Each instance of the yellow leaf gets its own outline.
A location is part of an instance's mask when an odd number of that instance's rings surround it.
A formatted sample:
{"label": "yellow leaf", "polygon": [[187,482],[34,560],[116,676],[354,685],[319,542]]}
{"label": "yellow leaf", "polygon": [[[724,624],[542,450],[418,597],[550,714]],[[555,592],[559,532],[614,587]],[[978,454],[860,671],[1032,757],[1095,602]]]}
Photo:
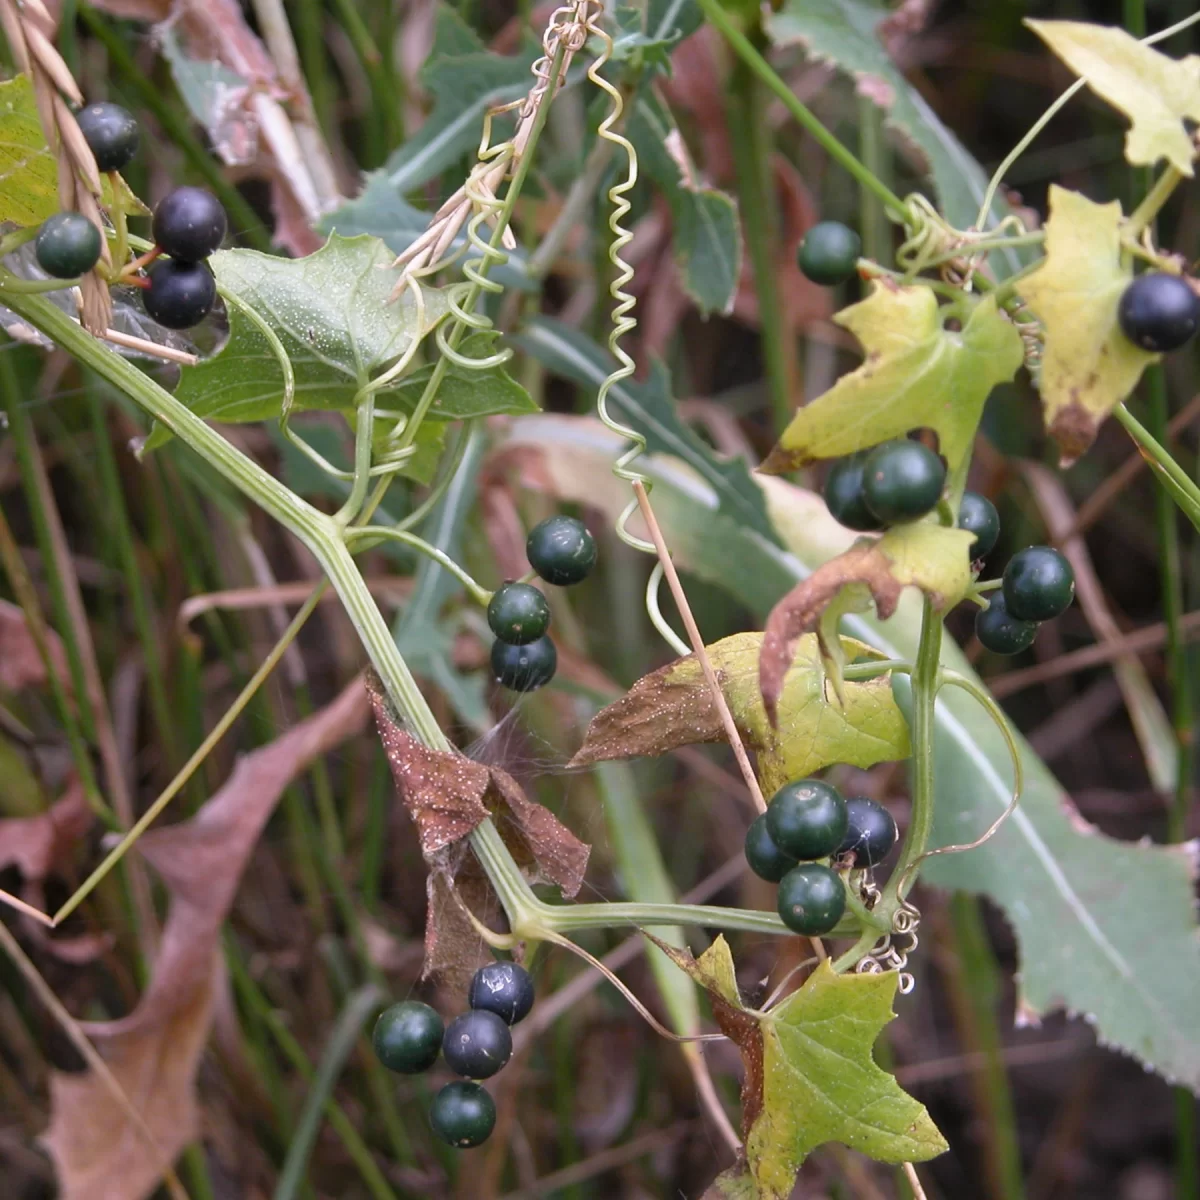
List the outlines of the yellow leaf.
{"label": "yellow leaf", "polygon": [[1122,29],[1079,22],[1029,20],[1025,21],[1063,62],[1086,81],[1090,88],[1133,122],[1126,138],[1125,156],[1132,165],[1152,165],[1164,157],[1185,176],[1192,176],[1195,153],[1185,120],[1200,121],[1200,57],[1192,56],[1177,61],[1143,44]]}
{"label": "yellow leaf", "polygon": [[1050,190],[1050,216],[1046,228],[1046,261],[1017,288],[1045,328],[1045,343],[1040,384],[1047,429],[1060,445],[1065,460],[1072,461],[1089,448],[1098,428],[1114,406],[1133,391],[1145,367],[1158,358],[1134,345],[1121,333],[1116,316],[1121,295],[1133,276],[1130,265],[1123,260],[1120,239],[1121,208],[1118,202],[1100,205],[1075,192],[1053,185]]}

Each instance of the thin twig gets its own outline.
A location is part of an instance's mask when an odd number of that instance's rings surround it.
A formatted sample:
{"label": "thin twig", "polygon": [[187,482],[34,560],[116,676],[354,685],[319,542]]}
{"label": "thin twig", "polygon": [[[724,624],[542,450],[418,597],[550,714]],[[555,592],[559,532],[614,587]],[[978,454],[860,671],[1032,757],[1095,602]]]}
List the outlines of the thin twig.
{"label": "thin twig", "polygon": [[921,1184],[913,1164],[907,1162],[903,1164],[902,1168],[913,1194],[913,1200],[927,1200],[926,1194]]}
{"label": "thin twig", "polygon": [[183,365],[195,366],[201,361],[197,355],[157,343],[110,328],[103,333],[104,340],[155,357]]}
{"label": "thin twig", "polygon": [[701,667],[740,769],[756,806],[760,812],[765,812],[767,807],[762,791],[708,654],[667,547],[644,486],[640,480],[634,480],[632,486],[662,567],[694,652]]}

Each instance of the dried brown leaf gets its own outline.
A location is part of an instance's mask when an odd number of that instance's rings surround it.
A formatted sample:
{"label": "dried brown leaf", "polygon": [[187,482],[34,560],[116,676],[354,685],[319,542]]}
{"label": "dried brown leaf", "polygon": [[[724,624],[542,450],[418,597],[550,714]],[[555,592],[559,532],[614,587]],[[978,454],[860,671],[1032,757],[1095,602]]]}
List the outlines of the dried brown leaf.
{"label": "dried brown leaf", "polygon": [[542,805],[529,799],[515,780],[500,768],[492,767],[491,772],[490,806],[499,831],[520,862],[556,884],[567,898],[575,896],[582,885],[590,849]]}
{"label": "dried brown leaf", "polygon": [[[40,686],[47,681],[45,666],[29,628],[24,612],[20,607],[7,601],[0,600],[0,688],[14,693],[28,686]],[[65,680],[68,676],[64,650],[58,635],[50,632],[49,653],[53,667],[58,677]]]}
{"label": "dried brown leaf", "polygon": [[60,799],[47,811],[28,817],[0,819],[0,870],[14,865],[20,870],[26,882],[40,882],[53,872],[69,848],[80,840],[90,829],[94,818],[79,780],[74,777]]}
{"label": "dried brown leaf", "polygon": [[[315,760],[364,728],[370,705],[361,681],[355,680],[336,700],[270,744],[241,758],[223,787],[188,822],[144,834],[137,847],[159,873],[171,894],[170,908],[152,978],[135,1009],[123,1019],[84,1026],[169,1157],[174,1158],[199,1132],[194,1079],[212,1019],[213,1002],[220,979],[219,935],[256,842],[285,788]],[[94,1074],[52,1076],[53,1113],[46,1143],[57,1166],[63,1200],[140,1200],[154,1190],[161,1173],[123,1113],[109,1104],[107,1088]]]}
{"label": "dried brown leaf", "polygon": [[476,969],[491,956],[468,913],[486,922],[489,907],[496,904],[490,885],[477,861],[464,844],[440,852],[431,863],[427,883],[427,910],[422,978],[434,978],[453,992],[464,993]]}

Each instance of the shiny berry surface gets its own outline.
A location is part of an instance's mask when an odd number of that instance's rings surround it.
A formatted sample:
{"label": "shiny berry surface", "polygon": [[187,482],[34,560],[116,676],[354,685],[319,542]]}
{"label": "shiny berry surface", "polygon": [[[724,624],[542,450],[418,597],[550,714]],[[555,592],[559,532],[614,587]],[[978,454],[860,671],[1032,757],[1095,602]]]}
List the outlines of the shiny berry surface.
{"label": "shiny berry surface", "polygon": [[886,808],[868,797],[853,797],[846,800],[848,823],[847,831],[836,852],[840,856],[853,854],[856,867],[871,867],[879,865],[888,857],[896,843],[898,832],[895,820]]}
{"label": "shiny berry surface", "polygon": [[906,439],[882,444],[870,452],[864,465],[863,493],[866,506],[884,524],[904,523],[918,519],[934,508],[941,496],[945,483],[945,467],[938,455],[920,442]]}
{"label": "shiny berry surface", "polygon": [[461,1149],[473,1148],[485,1142],[494,1129],[496,1118],[495,1104],[489,1093],[477,1083],[455,1081],[444,1086],[433,1099],[429,1114],[430,1124],[436,1136],[451,1146]]}
{"label": "shiny berry surface", "polygon": [[781,852],[801,861],[823,858],[833,853],[844,837],[847,827],[846,804],[837,789],[822,781],[814,779],[805,779],[789,783],[779,790],[770,801],[765,816],[765,826],[772,840]]}
{"label": "shiny berry surface", "polygon": [[541,638],[549,627],[551,615],[546,597],[540,590],[527,583],[512,582],[503,585],[495,591],[487,608],[488,625],[497,638],[510,645],[524,645]]}
{"label": "shiny berry surface", "polygon": [[780,850],[772,839],[766,823],[766,814],[760,814],[751,824],[747,831],[744,847],[745,856],[752,871],[759,877],[769,882],[777,883],[787,872],[798,864],[798,860]]}
{"label": "shiny berry surface", "polygon": [[227,221],[224,208],[214,195],[201,188],[185,186],[177,188],[161,200],[154,210],[152,228],[154,240],[164,253],[181,262],[194,263],[204,260],[220,247],[227,231]]}
{"label": "shiny berry surface", "polygon": [[498,639],[492,645],[490,659],[494,677],[499,684],[513,691],[522,692],[534,691],[550,682],[557,668],[557,653],[553,643],[547,636],[523,645],[512,645]]}
{"label": "shiny berry surface", "polygon": [[797,263],[803,274],[813,282],[826,286],[834,286],[851,278],[855,272],[857,260],[861,256],[862,244],[859,235],[841,222],[823,220],[810,228],[797,252]]}
{"label": "shiny berry surface", "polygon": [[100,257],[102,242],[100,230],[89,220],[79,212],[60,212],[49,217],[42,225],[35,240],[35,253],[38,264],[47,274],[55,278],[66,279],[78,277],[91,270]]}
{"label": "shiny berry surface", "polygon": [[1024,621],[1012,616],[1007,607],[1003,592],[998,590],[991,595],[988,608],[977,613],[975,621],[975,634],[984,648],[994,653],[1002,655],[1014,655],[1028,648],[1036,638],[1038,627],[1036,622]]}
{"label": "shiny berry surface", "polygon": [[957,520],[957,527],[973,534],[976,538],[970,549],[971,560],[983,559],[993,550],[1000,536],[1000,518],[997,510],[990,500],[980,494],[968,491],[962,495]]}
{"label": "shiny berry surface", "polygon": [[595,540],[580,520],[558,514],[540,522],[529,534],[526,547],[528,561],[539,576],[547,582],[559,586],[569,586],[580,582],[590,574],[597,561],[597,548]]}
{"label": "shiny berry surface", "polygon": [[139,130],[137,121],[129,111],[113,103],[102,102],[88,105],[75,113],[76,122],[102,173],[120,171],[135,157],[139,145]]}
{"label": "shiny berry surface", "polygon": [[867,506],[863,492],[863,475],[866,455],[854,455],[837,461],[828,472],[823,490],[823,497],[830,514],[843,526],[861,532],[879,530],[883,524]]}
{"label": "shiny berry surface", "polygon": [[516,963],[497,961],[481,967],[475,974],[469,986],[468,1001],[470,1008],[494,1013],[511,1026],[522,1020],[531,1011],[535,996],[532,977],[523,967]]}
{"label": "shiny berry surface", "polygon": [[180,330],[195,326],[211,311],[216,299],[216,282],[211,272],[203,263],[189,264],[170,259],[160,261],[150,268],[148,273],[150,284],[142,293],[143,304],[148,315],[165,328]]}
{"label": "shiny berry surface", "polygon": [[779,883],[777,898],[778,915],[787,927],[797,933],[812,937],[826,934],[836,927],[845,910],[845,890],[838,874],[821,863],[803,863],[787,873]]}
{"label": "shiny berry surface", "polygon": [[1057,618],[1069,607],[1074,597],[1075,587],[1074,572],[1067,559],[1057,550],[1044,546],[1031,546],[1020,551],[1011,558],[1004,572],[1002,589],[1009,614],[1020,620],[1038,622]]}
{"label": "shiny berry surface", "polygon": [[1124,336],[1145,351],[1164,353],[1179,349],[1194,337],[1200,324],[1200,299],[1187,282],[1177,276],[1159,272],[1147,272],[1134,279],[1123,291],[1118,308],[1118,321]]}
{"label": "shiny berry surface", "polygon": [[447,1064],[455,1073],[471,1079],[483,1079],[492,1076],[507,1063],[512,1053],[512,1040],[508,1024],[499,1016],[487,1010],[473,1010],[454,1019],[446,1028],[442,1044],[443,1055]]}
{"label": "shiny berry surface", "polygon": [[444,1024],[439,1014],[431,1007],[418,1001],[406,1001],[391,1005],[381,1013],[375,1024],[372,1035],[373,1049],[381,1064],[390,1070],[406,1074],[420,1073],[431,1067],[440,1053],[444,1034]]}

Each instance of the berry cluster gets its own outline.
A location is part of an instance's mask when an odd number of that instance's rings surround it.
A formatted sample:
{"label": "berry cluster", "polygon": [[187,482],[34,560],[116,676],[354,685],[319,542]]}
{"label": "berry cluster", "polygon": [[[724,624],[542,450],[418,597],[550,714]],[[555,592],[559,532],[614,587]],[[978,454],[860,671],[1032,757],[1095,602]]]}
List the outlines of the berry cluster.
{"label": "berry cluster", "polygon": [[840,875],[825,860],[833,859],[841,866],[871,869],[884,861],[895,844],[898,829],[889,811],[865,796],[845,800],[832,785],[813,778],[789,782],[774,795],[767,808],[749,827],[745,841],[745,854],[752,871],[765,881],[778,883],[777,904],[780,917],[791,930],[810,937],[825,935],[836,927],[845,910],[845,888]]}
{"label": "berry cluster", "polygon": [[[518,692],[532,692],[550,682],[557,668],[557,655],[553,642],[546,635],[550,620],[550,611],[545,595],[531,584],[510,581],[497,589],[487,607],[488,625],[496,636],[490,655],[494,678],[502,686]],[[527,559],[539,577],[552,585],[567,586],[579,583],[588,576],[596,563],[597,551],[595,540],[581,521],[560,515],[544,519],[530,532],[526,546]]]}
{"label": "berry cluster", "polygon": [[[203,189],[184,186],[171,191],[156,207],[151,221],[156,253],[170,256],[149,269],[143,299],[147,314],[161,325],[171,329],[184,329],[196,325],[210,312],[216,299],[216,282],[204,261],[221,245],[227,230],[226,213],[217,198]],[[40,267],[54,278],[74,278],[91,270],[100,258],[102,243],[100,230],[78,212],[60,212],[44,221],[34,245]],[[139,146],[139,129],[133,114],[113,103],[95,103],[78,111],[76,121],[102,173],[121,171],[134,157]]]}
{"label": "berry cluster", "polygon": [[1015,554],[1006,566],[1000,588],[992,594],[988,608],[977,615],[975,629],[980,643],[993,653],[1008,655],[1019,653],[1030,646],[1035,639],[1040,623],[1058,617],[1068,608],[1074,596],[1075,582],[1072,568],[1063,555],[1051,547],[1029,546]]}
{"label": "berry cluster", "polygon": [[936,507],[945,485],[946,469],[942,460],[934,451],[920,442],[905,439],[882,443],[869,451],[849,456],[836,462],[827,476],[823,494],[828,510],[841,524],[860,532],[879,531],[888,525],[915,521]]}
{"label": "berry cluster", "polygon": [[534,1002],[534,987],[529,973],[518,964],[496,961],[477,970],[468,989],[469,1011],[444,1026],[441,1016],[430,1006],[414,1000],[393,1004],[378,1017],[371,1040],[376,1055],[384,1067],[402,1074],[423,1073],[435,1064],[440,1051],[451,1070],[465,1078],[443,1086],[432,1101],[429,1117],[434,1132],[449,1145],[462,1149],[480,1145],[491,1135],[496,1119],[495,1105],[489,1093],[476,1081],[496,1074],[513,1054],[510,1027],[527,1016]]}

